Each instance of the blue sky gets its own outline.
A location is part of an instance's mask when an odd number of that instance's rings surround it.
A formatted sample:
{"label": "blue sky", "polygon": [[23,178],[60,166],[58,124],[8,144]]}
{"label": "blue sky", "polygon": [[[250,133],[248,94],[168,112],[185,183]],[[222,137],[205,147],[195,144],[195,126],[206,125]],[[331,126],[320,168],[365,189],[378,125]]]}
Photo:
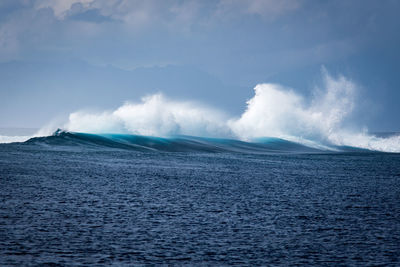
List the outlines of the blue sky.
{"label": "blue sky", "polygon": [[189,1],[175,0],[158,1],[112,0],[2,0],[0,7],[0,127],[39,127],[55,118],[62,117],[78,109],[112,109],[129,100],[135,101],[144,95],[161,92],[172,98],[195,100],[221,109],[233,115],[240,115],[246,107],[246,101],[253,96],[252,88],[262,82],[278,83],[291,88],[306,96],[321,82],[321,70],[324,66],[333,76],[341,74],[359,85],[357,120],[373,131],[400,131],[400,77],[398,73],[400,66],[400,20],[398,16],[400,9],[400,1],[376,1],[246,0]]}

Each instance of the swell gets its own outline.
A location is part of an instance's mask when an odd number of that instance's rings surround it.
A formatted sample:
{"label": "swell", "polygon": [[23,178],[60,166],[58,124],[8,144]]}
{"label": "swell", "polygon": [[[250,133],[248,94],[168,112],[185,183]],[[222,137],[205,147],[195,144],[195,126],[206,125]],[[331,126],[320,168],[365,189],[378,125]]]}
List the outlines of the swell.
{"label": "swell", "polygon": [[367,151],[349,147],[330,147],[318,148],[306,146],[302,144],[278,138],[266,138],[258,139],[253,142],[247,142],[233,139],[211,138],[188,136],[177,136],[168,138],[123,134],[93,134],[62,131],[58,130],[53,135],[45,137],[34,137],[21,144],[43,146],[53,149],[90,149],[99,150],[110,149],[139,151],[148,152],[152,151],[171,152],[227,152],[250,153],[316,153],[327,152],[331,153],[336,152],[354,152]]}

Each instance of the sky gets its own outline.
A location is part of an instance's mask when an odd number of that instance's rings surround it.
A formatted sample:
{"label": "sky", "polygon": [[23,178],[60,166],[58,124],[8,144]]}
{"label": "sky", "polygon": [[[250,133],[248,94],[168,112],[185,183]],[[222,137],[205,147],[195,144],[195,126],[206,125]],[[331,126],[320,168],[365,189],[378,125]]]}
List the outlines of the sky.
{"label": "sky", "polygon": [[192,100],[223,110],[233,116],[239,116],[246,108],[246,103],[254,94],[253,88],[259,83],[276,83],[290,88],[306,98],[311,96],[314,88],[320,86],[325,70],[335,77],[342,75],[357,85],[357,102],[356,121],[372,131],[400,131],[400,52],[400,1],[382,0],[323,1],[303,0],[217,0],[211,1],[155,0],[1,0],[0,5],[0,127],[40,127],[52,120],[62,119],[78,110],[102,110],[115,109],[127,101],[139,101],[141,97],[159,92],[173,99]]}

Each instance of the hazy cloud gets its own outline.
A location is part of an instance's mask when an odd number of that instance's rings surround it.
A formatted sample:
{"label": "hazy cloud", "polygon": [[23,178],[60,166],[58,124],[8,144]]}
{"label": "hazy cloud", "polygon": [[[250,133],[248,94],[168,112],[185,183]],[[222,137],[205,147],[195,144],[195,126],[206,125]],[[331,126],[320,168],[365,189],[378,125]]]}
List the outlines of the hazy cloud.
{"label": "hazy cloud", "polygon": [[88,7],[91,2],[93,2],[93,0],[38,0],[34,1],[34,7],[36,10],[44,8],[51,8],[53,11],[56,17],[60,19],[63,19],[73,5],[73,4],[78,3],[86,7]]}
{"label": "hazy cloud", "polygon": [[221,0],[218,5],[218,14],[222,16],[244,14],[259,15],[265,18],[272,19],[276,18],[281,15],[294,10],[301,6],[301,0],[237,0]]}

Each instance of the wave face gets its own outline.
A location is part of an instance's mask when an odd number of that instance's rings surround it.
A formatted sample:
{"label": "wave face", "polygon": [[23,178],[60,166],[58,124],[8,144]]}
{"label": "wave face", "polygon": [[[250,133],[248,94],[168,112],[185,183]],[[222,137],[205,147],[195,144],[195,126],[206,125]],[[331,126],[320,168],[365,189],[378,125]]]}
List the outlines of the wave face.
{"label": "wave face", "polygon": [[45,137],[34,137],[23,143],[27,145],[37,145],[55,149],[118,149],[138,151],[189,152],[232,152],[257,154],[270,153],[319,153],[323,152],[328,153],[342,151],[348,151],[359,152],[364,150],[348,147],[333,147],[329,148],[325,147],[315,148],[301,144],[277,138],[260,138],[253,142],[247,142],[233,139],[211,138],[187,136],[178,136],[166,138],[160,137],[145,136],[122,134],[94,134],[70,132],[58,130],[52,135]]}
{"label": "wave face", "polygon": [[[236,143],[247,146],[251,143],[257,143],[260,138],[270,137],[319,150],[341,150],[346,147],[350,147],[375,151],[388,152],[400,152],[400,135],[384,136],[369,133],[363,128],[357,126],[357,122],[352,117],[352,113],[356,106],[356,98],[357,86],[351,81],[342,76],[332,77],[323,69],[323,88],[317,88],[313,93],[313,97],[307,99],[297,93],[292,89],[276,84],[259,84],[254,88],[255,94],[247,103],[247,108],[240,117],[229,117],[224,112],[193,102],[177,101],[171,100],[160,94],[151,95],[143,98],[140,103],[126,103],[115,110],[99,112],[78,111],[70,114],[68,121],[62,125],[44,128],[34,136],[48,136],[58,128],[64,129],[76,138],[84,139],[83,134],[72,134],[72,132],[92,134],[106,142],[117,142],[121,146],[132,146],[139,147],[138,141],[140,136],[154,136],[146,139],[145,145],[146,149],[159,148],[172,150],[173,146],[178,145],[178,150],[191,147],[196,141],[212,146],[211,150],[221,148],[228,149],[220,144],[216,148],[214,143],[210,144],[206,137],[241,140]],[[175,144],[174,136],[200,136],[205,138],[179,140],[180,144]],[[104,135],[104,133],[113,133],[113,135]]]}

